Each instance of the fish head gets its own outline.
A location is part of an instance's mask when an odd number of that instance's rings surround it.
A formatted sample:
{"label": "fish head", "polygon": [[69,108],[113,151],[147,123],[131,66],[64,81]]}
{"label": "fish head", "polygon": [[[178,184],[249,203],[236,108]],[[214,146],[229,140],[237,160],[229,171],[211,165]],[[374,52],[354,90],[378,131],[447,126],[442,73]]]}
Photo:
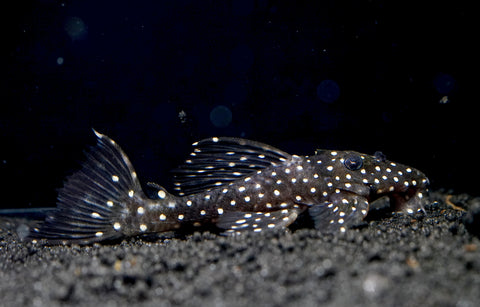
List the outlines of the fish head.
{"label": "fish head", "polygon": [[417,169],[409,166],[387,160],[384,154],[377,152],[373,155],[369,155],[353,151],[328,151],[329,161],[324,165],[331,173],[330,177],[332,182],[338,182],[337,188],[345,192],[353,193],[366,198],[370,202],[385,196],[389,197],[391,206],[394,211],[403,211],[410,214],[419,211],[424,211],[424,205],[426,202],[426,194],[429,181],[425,174]]}

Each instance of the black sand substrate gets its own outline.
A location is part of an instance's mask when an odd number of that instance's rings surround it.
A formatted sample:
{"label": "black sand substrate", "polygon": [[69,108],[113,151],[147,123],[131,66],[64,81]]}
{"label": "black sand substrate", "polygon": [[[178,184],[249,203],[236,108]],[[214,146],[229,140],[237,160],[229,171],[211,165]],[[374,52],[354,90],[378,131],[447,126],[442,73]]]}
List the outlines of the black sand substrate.
{"label": "black sand substrate", "polygon": [[226,237],[208,232],[196,232],[181,236],[165,236],[128,239],[120,242],[87,246],[46,246],[21,242],[16,231],[26,228],[24,219],[0,218],[0,306],[53,306],[68,305],[91,306],[308,306],[450,306],[467,307],[480,306],[480,248],[479,231],[480,199],[464,195],[451,196],[443,192],[433,192],[430,197],[436,202],[426,208],[426,214],[420,213],[411,216],[384,213],[382,209],[371,212],[366,223],[344,234],[322,235],[310,227],[295,226],[292,231],[285,233],[251,233],[234,237]]}

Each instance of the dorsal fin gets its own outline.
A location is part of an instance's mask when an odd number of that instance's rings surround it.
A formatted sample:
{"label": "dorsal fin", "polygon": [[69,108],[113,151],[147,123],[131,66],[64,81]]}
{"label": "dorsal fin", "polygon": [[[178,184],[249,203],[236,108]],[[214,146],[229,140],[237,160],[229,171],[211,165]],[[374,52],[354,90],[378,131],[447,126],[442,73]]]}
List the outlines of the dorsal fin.
{"label": "dorsal fin", "polygon": [[274,147],[258,142],[239,138],[221,137],[213,137],[197,142],[193,144],[194,149],[189,158],[185,162],[185,164],[174,170],[175,188],[181,195],[186,195],[202,191],[227,184],[233,181],[270,166],[279,164],[291,158],[291,155]]}

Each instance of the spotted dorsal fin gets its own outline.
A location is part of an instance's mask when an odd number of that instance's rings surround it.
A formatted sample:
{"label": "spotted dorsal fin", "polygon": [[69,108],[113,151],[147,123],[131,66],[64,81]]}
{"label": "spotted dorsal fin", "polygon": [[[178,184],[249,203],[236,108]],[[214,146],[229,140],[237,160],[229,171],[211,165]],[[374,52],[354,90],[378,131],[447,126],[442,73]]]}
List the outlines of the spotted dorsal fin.
{"label": "spotted dorsal fin", "polygon": [[191,194],[227,184],[238,179],[249,175],[252,173],[270,166],[279,164],[291,158],[291,155],[274,147],[258,142],[239,138],[221,137],[215,137],[202,140],[193,144],[193,151],[183,165],[174,171],[174,182],[175,188],[181,196]]}

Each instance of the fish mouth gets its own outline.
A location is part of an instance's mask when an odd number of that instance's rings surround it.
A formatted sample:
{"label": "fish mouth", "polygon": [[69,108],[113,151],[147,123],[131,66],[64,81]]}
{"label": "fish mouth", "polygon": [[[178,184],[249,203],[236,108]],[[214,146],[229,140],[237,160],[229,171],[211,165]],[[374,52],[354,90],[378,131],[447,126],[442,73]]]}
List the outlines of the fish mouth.
{"label": "fish mouth", "polygon": [[382,193],[376,193],[376,187],[371,187],[374,193],[370,194],[370,196],[366,198],[371,202],[383,197],[388,197],[390,204],[390,209],[395,212],[403,212],[408,214],[412,214],[421,211],[425,213],[424,206],[426,202],[426,195],[429,191],[425,188],[421,187],[409,187],[405,189],[394,191]]}
{"label": "fish mouth", "polygon": [[427,191],[423,189],[417,188],[411,188],[404,192],[395,192],[388,195],[390,200],[391,208],[395,211],[402,211],[411,214],[420,211],[425,212],[424,206],[425,202],[425,195]]}
{"label": "fish mouth", "polygon": [[370,203],[384,197],[388,197],[390,204],[390,210],[397,212],[403,212],[410,214],[420,211],[425,212],[424,205],[426,204],[428,191],[425,185],[417,186],[402,186],[392,191],[379,188],[377,185],[371,184],[352,183],[349,187],[344,187],[340,190],[363,197]]}

